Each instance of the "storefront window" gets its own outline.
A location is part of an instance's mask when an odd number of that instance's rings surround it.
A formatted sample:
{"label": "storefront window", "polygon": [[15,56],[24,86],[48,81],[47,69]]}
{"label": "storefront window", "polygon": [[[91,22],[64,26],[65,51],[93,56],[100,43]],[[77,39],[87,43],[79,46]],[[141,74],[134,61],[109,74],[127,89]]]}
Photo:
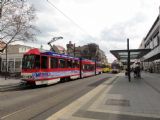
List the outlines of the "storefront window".
{"label": "storefront window", "polygon": [[1,71],[2,70],[4,73],[6,70],[6,61],[2,61]]}
{"label": "storefront window", "polygon": [[14,72],[14,61],[8,61],[8,72]]}

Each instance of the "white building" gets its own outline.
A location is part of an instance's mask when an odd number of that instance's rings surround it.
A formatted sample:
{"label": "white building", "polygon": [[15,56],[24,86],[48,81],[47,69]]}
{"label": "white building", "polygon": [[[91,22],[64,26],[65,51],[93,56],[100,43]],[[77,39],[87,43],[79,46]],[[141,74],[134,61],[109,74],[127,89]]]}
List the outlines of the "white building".
{"label": "white building", "polygon": [[159,9],[159,14],[154,23],[147,34],[145,38],[143,39],[139,48],[145,49],[146,48],[150,48],[151,50],[148,54],[144,56],[145,57],[141,59],[144,61],[143,66],[145,70],[149,70],[153,72],[160,72],[160,7]]}
{"label": "white building", "polygon": [[[21,72],[22,60],[23,54],[28,51],[28,50],[32,48],[32,47],[27,46],[23,45],[22,45],[16,44],[18,45],[9,45],[7,51],[7,71],[10,73],[17,73]],[[6,52],[4,51],[5,52],[1,54],[1,68],[0,68],[2,73],[5,72],[6,72]]]}

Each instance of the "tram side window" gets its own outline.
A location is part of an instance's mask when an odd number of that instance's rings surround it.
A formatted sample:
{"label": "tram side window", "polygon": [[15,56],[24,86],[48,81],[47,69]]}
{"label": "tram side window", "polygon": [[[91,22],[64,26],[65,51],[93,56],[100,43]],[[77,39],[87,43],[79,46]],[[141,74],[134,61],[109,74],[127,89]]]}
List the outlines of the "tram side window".
{"label": "tram side window", "polygon": [[86,64],[85,66],[85,70],[88,70],[88,65]]}
{"label": "tram side window", "polygon": [[85,63],[83,70],[89,70],[87,71],[91,70],[94,70],[94,65],[86,64]]}
{"label": "tram side window", "polygon": [[60,59],[60,68],[65,68],[65,63],[66,63],[64,59]]}
{"label": "tram side window", "polygon": [[74,62],[74,68],[78,68],[79,67],[79,63],[76,59]]}
{"label": "tram side window", "polygon": [[85,65],[82,65],[82,70],[85,70]]}
{"label": "tram side window", "polygon": [[44,69],[48,68],[47,64],[48,66],[47,61],[48,63],[47,59],[48,61],[47,56],[42,56],[41,59],[41,68]]}
{"label": "tram side window", "polygon": [[83,66],[83,70],[87,70],[88,68],[87,64],[84,64]]}
{"label": "tram side window", "polygon": [[74,59],[72,62],[72,67],[75,68],[76,68],[76,65]]}
{"label": "tram side window", "polygon": [[56,58],[51,58],[50,61],[51,59],[50,64],[51,62],[51,68],[58,68],[58,59]]}
{"label": "tram side window", "polygon": [[94,67],[94,65],[90,65],[90,70],[94,70],[95,65]]}
{"label": "tram side window", "polygon": [[72,62],[72,60],[67,60],[67,68],[72,68],[73,67]]}
{"label": "tram side window", "polygon": [[37,55],[35,57],[35,68],[38,69],[40,68],[40,57],[41,56]]}

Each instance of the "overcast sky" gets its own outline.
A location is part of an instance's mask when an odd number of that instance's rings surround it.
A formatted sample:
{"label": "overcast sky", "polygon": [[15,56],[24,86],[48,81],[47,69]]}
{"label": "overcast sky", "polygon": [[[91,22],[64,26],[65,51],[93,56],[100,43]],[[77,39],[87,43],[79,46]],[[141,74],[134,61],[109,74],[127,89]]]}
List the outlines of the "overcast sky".
{"label": "overcast sky", "polygon": [[130,48],[136,48],[140,45],[141,41],[145,36],[151,27],[159,13],[160,0],[48,0],[53,4],[59,9],[66,15],[74,21],[68,19],[45,0],[29,0],[35,7],[37,11],[37,17],[36,24],[41,31],[41,32],[38,36],[38,42],[31,45],[35,47],[39,47],[42,43],[45,49],[49,49],[47,42],[51,40],[51,38],[58,36],[63,36],[63,39],[59,40],[54,43],[57,45],[61,45],[64,47],[70,41],[77,44],[75,46],[79,46],[90,43],[97,43],[100,47],[105,53],[109,61],[112,62],[115,58],[110,54],[109,50],[118,49],[126,49],[126,39],[129,38],[130,40]]}

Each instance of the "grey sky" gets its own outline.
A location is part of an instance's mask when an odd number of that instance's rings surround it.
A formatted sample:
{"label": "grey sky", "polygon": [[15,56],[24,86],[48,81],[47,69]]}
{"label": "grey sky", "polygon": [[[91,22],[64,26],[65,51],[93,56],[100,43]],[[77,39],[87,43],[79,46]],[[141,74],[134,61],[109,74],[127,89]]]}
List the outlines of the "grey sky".
{"label": "grey sky", "polygon": [[42,43],[46,49],[50,47],[46,44],[52,37],[57,36],[63,36],[63,40],[56,41],[55,44],[61,45],[65,47],[65,44],[71,41],[77,45],[77,46],[86,44],[92,42],[99,44],[100,48],[105,51],[106,55],[111,63],[114,58],[109,52],[110,49],[122,49],[126,48],[126,39],[130,37],[131,48],[138,48],[141,41],[145,36],[154,22],[159,13],[159,9],[160,1],[158,0],[48,0],[53,4],[62,11],[80,26],[83,30],[80,29],[73,23],[65,17],[45,0],[30,0],[30,2],[36,7],[37,11],[37,20],[36,25],[41,29],[41,33],[38,37],[38,41],[35,45],[36,47],[41,45]]}

